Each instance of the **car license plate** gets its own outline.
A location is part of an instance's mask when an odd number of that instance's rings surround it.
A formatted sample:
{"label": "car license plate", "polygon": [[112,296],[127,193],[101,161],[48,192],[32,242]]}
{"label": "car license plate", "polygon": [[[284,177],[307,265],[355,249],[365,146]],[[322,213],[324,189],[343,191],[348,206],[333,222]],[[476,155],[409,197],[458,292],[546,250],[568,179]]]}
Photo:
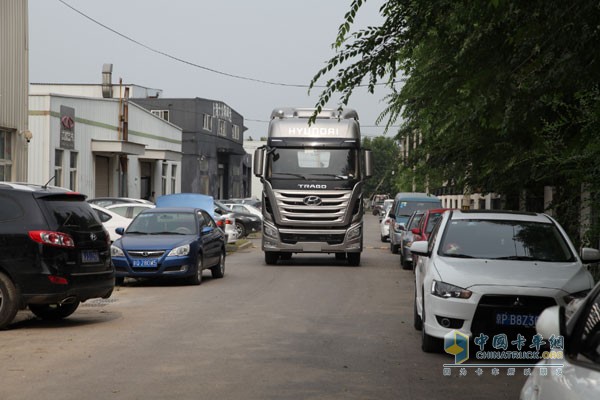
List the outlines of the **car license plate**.
{"label": "car license plate", "polygon": [[513,326],[530,327],[534,327],[538,318],[538,315],[528,314],[518,314],[505,312],[501,313],[496,313],[496,325],[505,326]]}
{"label": "car license plate", "polygon": [[82,263],[96,263],[100,261],[99,255],[98,251],[94,250],[83,250],[81,254]]}
{"label": "car license plate", "polygon": [[153,268],[157,267],[158,263],[158,259],[134,259],[133,262],[133,267],[144,268]]}

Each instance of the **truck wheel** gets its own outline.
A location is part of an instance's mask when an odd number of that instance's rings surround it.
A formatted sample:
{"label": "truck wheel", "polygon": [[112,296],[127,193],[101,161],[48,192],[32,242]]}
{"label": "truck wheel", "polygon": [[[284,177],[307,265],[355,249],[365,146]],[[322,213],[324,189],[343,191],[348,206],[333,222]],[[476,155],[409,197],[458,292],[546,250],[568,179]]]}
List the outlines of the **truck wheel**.
{"label": "truck wheel", "polygon": [[265,254],[265,263],[268,265],[275,265],[277,262],[279,258],[279,254],[275,252],[270,252],[266,251]]}
{"label": "truck wheel", "polygon": [[336,260],[340,260],[341,261],[346,260],[346,254],[344,253],[335,253],[335,258]]}
{"label": "truck wheel", "polygon": [[19,302],[19,295],[17,289],[8,276],[0,272],[0,329],[2,329],[12,322],[18,310]]}
{"label": "truck wheel", "polygon": [[361,257],[361,253],[347,253],[348,264],[351,266],[359,266],[360,264]]}
{"label": "truck wheel", "polygon": [[80,303],[79,301],[63,304],[30,304],[29,307],[30,311],[38,317],[44,320],[54,321],[62,319],[67,317],[74,313],[78,307]]}

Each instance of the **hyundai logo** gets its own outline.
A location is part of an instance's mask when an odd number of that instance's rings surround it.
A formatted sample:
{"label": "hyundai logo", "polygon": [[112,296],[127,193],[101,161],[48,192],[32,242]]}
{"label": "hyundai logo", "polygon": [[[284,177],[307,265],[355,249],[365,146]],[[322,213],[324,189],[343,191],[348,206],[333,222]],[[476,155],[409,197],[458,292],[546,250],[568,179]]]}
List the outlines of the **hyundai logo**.
{"label": "hyundai logo", "polygon": [[90,235],[90,239],[93,241],[97,240],[97,235],[95,233],[91,233]]}
{"label": "hyundai logo", "polygon": [[315,206],[319,205],[322,203],[322,199],[318,196],[313,196],[307,196],[303,199],[303,203],[306,205],[310,205]]}

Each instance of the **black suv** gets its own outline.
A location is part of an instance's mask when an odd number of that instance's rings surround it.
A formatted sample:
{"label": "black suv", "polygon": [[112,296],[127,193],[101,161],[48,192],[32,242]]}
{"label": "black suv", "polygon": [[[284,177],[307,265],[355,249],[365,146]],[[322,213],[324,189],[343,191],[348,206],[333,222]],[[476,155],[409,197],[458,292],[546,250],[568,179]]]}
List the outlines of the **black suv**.
{"label": "black suv", "polygon": [[0,182],[0,329],[10,324],[19,309],[27,307],[38,317],[48,320],[62,319],[72,314],[81,303],[91,298],[108,298],[113,292],[115,277],[110,258],[110,242],[109,235],[82,194],[52,187]]}

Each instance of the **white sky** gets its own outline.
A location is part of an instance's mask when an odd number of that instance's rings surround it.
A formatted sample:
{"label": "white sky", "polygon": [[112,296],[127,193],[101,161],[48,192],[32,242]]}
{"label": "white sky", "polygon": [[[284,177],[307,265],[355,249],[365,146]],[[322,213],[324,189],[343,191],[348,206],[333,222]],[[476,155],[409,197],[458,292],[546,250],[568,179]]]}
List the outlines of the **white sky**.
{"label": "white sky", "polygon": [[[350,0],[128,0],[63,0],[68,4],[106,26],[151,48],[198,65],[227,73],[264,81],[291,84],[308,85],[314,75],[334,53],[331,47],[344,16],[349,8]],[[30,83],[101,83],[102,64],[113,63],[113,84],[122,78],[123,82],[163,90],[163,98],[205,98],[223,101],[245,117],[246,137],[252,136],[256,140],[266,135],[267,123],[272,109],[283,106],[314,107],[320,88],[313,89],[309,97],[306,88],[276,86],[228,77],[203,70],[155,53],[120,36],[83,17],[57,0],[29,0],[29,45]],[[362,89],[356,91],[349,106],[358,110],[363,135],[381,135],[384,127],[374,127],[376,119],[384,107],[382,100],[389,91],[379,86],[373,95]],[[380,25],[382,20],[378,11],[385,0],[367,0],[360,10],[354,28]],[[329,106],[338,107],[333,101]]]}

